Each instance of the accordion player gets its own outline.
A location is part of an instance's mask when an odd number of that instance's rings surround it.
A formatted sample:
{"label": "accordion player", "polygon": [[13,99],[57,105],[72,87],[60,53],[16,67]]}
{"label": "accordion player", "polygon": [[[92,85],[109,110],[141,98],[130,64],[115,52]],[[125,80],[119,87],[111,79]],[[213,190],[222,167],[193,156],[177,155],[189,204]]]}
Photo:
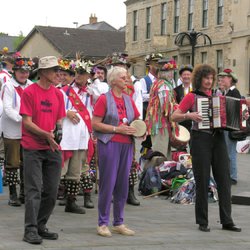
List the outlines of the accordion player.
{"label": "accordion player", "polygon": [[247,128],[247,123],[244,117],[246,112],[248,112],[248,108],[245,99],[240,99],[232,97],[226,96],[216,96],[212,97],[201,97],[197,98],[197,111],[202,115],[202,121],[198,123],[198,129],[204,129],[219,128],[227,130],[243,130]]}

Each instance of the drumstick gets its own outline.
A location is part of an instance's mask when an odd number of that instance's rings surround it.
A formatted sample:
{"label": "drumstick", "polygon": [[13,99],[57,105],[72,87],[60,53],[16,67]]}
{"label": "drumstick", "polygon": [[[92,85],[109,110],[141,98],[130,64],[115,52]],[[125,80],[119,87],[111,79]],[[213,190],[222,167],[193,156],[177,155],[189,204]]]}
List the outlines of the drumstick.
{"label": "drumstick", "polygon": [[143,197],[143,199],[145,199],[155,196],[159,194],[165,193],[166,192],[171,190],[169,189],[165,189],[167,190],[163,190],[149,195]]}

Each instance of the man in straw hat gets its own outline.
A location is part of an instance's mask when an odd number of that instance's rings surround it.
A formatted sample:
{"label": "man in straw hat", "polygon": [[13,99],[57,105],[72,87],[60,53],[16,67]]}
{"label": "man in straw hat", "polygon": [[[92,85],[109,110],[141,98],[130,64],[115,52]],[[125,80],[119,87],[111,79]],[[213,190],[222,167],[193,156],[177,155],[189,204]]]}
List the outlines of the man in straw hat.
{"label": "man in straw hat", "polygon": [[[19,113],[22,94],[25,88],[29,86],[32,82],[28,79],[31,68],[33,64],[32,60],[28,58],[21,57],[15,59],[13,69],[13,76],[8,82],[3,85],[2,90],[3,107],[4,109],[2,120],[2,125],[4,141],[5,155],[5,159],[6,163],[5,168],[5,180],[9,187],[9,200],[8,204],[11,206],[21,206],[21,203],[24,203],[24,192],[23,169],[23,165],[22,148],[20,145],[21,137],[21,133],[22,117]],[[16,185],[20,183],[20,194],[19,199],[17,195]],[[20,172],[20,180],[18,174],[18,169]]]}
{"label": "man in straw hat", "polygon": [[39,80],[28,87],[24,90],[22,95],[20,113],[22,116],[22,138],[21,143],[23,148],[24,164],[25,194],[25,230],[23,240],[31,244],[41,244],[43,239],[54,240],[58,239],[58,234],[51,232],[47,229],[46,225],[55,205],[60,178],[62,162],[59,143],[61,138],[61,121],[65,114],[64,102],[62,92],[53,86],[59,83],[58,74],[59,67],[57,58],[53,56],[46,56],[39,59],[38,72]]}

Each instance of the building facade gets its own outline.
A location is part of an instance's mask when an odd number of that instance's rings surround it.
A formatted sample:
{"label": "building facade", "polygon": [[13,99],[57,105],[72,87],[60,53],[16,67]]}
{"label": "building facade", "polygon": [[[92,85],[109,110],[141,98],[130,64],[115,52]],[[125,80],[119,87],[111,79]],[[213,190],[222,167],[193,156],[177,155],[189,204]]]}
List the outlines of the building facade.
{"label": "building facade", "polygon": [[133,68],[133,73],[139,77],[144,75],[146,68],[144,59],[147,54],[154,52],[159,52],[168,57],[173,57],[179,65],[192,62],[192,49],[189,41],[185,38],[181,46],[176,46],[175,41],[176,37],[179,33],[184,32],[190,33],[194,29],[195,32],[201,32],[209,36],[212,42],[212,45],[201,36],[197,40],[194,52],[194,64],[205,63],[210,64],[216,68],[218,73],[225,68],[231,68],[237,75],[239,79],[237,86],[242,95],[250,95],[250,89],[250,1],[244,0],[127,0],[125,3],[127,7],[126,46],[126,51],[136,62]]}

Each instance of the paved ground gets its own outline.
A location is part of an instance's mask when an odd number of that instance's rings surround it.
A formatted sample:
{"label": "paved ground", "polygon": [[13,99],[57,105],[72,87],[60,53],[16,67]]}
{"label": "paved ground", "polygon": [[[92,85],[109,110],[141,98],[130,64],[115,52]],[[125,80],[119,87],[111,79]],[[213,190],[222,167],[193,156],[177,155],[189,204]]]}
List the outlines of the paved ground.
{"label": "paved ground", "polygon": [[[24,207],[15,208],[7,205],[6,189],[4,194],[0,196],[0,250],[44,249],[53,250],[65,249],[69,250],[92,249],[110,250],[117,249],[121,250],[134,249],[156,250],[161,249],[195,250],[208,249],[229,250],[238,249],[250,249],[250,219],[249,206],[239,205],[233,205],[233,217],[238,226],[242,226],[242,233],[237,233],[221,230],[218,213],[218,203],[209,203],[209,216],[211,232],[209,233],[200,232],[194,222],[194,205],[185,205],[173,204],[163,196],[146,199],[139,197],[141,203],[141,207],[126,206],[125,213],[126,224],[136,231],[136,236],[132,237],[121,236],[113,234],[112,238],[105,238],[101,237],[96,234],[97,215],[97,209],[87,210],[86,215],[76,215],[63,212],[63,207],[57,206],[48,224],[50,229],[59,233],[59,239],[55,241],[44,240],[43,244],[37,246],[28,244],[22,241],[23,233]],[[238,154],[239,176],[239,181],[238,185],[232,187],[232,193],[237,194],[244,191],[250,191],[250,173],[249,169],[250,155]],[[97,203],[97,195],[95,193],[92,198],[96,206]],[[79,196],[79,203],[83,205],[83,198]]]}

